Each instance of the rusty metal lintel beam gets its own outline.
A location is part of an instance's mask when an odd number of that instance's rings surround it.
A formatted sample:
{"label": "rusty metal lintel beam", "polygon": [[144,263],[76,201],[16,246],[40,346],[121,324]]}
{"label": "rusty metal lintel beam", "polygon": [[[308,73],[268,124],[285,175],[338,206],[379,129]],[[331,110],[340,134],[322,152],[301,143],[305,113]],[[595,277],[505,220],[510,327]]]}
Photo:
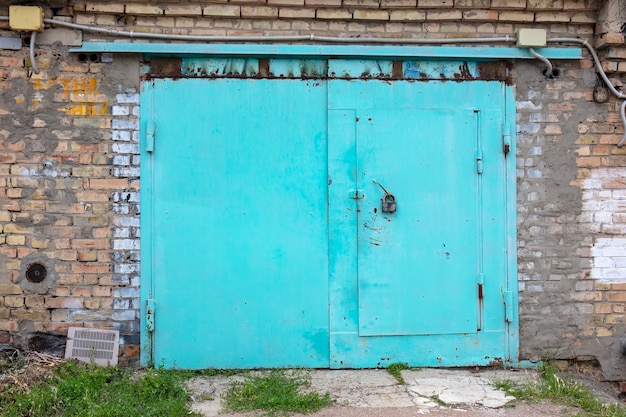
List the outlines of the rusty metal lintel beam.
{"label": "rusty metal lintel beam", "polygon": [[[494,46],[405,46],[387,45],[383,46],[365,45],[292,45],[270,44],[177,44],[155,43],[105,42],[85,42],[82,47],[69,49],[71,52],[84,53],[102,52],[117,53],[138,53],[148,55],[196,55],[256,57],[328,57],[359,58],[363,57],[397,59],[432,58],[473,59],[537,59],[525,48]],[[549,59],[579,59],[583,57],[581,47],[560,47],[558,48],[536,48],[537,52]]]}

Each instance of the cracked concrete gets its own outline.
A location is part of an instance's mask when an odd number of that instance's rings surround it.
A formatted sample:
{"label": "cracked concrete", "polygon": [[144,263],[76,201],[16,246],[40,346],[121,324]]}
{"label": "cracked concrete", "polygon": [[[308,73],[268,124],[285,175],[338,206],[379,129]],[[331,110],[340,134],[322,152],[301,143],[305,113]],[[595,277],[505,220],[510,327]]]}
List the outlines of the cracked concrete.
{"label": "cracked concrete", "polygon": [[[484,414],[489,409],[498,409],[515,399],[494,388],[494,382],[501,380],[512,380],[518,382],[526,382],[538,377],[535,371],[501,370],[479,370],[418,369],[401,371],[405,384],[399,384],[395,378],[384,369],[376,370],[302,370],[310,378],[311,384],[310,389],[322,393],[329,392],[336,405],[333,409],[342,409],[339,413],[328,412],[319,415],[351,415],[350,409],[356,415],[363,415],[364,409],[376,410],[384,415],[392,415],[405,416],[419,414],[429,414],[438,412],[467,411],[473,409],[482,409]],[[232,377],[200,377],[189,382],[189,387],[194,394],[194,403],[193,410],[204,416],[225,416],[221,412],[220,398],[233,380],[244,380],[244,376],[239,375]],[[378,415],[369,411],[367,415]],[[228,414],[234,416],[240,414]]]}

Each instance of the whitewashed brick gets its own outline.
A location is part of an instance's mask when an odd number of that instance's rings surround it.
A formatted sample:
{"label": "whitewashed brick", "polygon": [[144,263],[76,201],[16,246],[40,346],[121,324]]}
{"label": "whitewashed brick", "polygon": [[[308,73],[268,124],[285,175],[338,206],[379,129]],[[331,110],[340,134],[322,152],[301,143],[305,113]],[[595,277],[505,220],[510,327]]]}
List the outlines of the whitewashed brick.
{"label": "whitewashed brick", "polygon": [[138,104],[140,100],[140,95],[136,93],[123,93],[121,94],[117,94],[116,97],[116,101],[121,104],[124,103],[134,104]]}
{"label": "whitewashed brick", "polygon": [[131,140],[131,133],[128,131],[118,130],[114,130],[111,132],[112,136],[112,140],[117,141],[125,141],[127,142]]}
{"label": "whitewashed brick", "polygon": [[130,108],[127,106],[112,106],[112,115],[115,116],[126,116],[130,114]]}

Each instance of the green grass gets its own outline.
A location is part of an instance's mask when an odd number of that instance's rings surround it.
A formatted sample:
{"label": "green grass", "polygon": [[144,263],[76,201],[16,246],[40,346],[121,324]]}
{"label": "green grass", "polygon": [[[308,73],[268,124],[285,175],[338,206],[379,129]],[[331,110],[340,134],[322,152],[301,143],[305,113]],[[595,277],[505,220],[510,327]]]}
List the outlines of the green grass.
{"label": "green grass", "polygon": [[0,393],[0,415],[7,417],[112,417],[189,416],[190,412],[188,407],[189,397],[183,386],[184,374],[177,371],[168,371],[161,369],[147,371],[143,375],[137,376],[130,371],[114,367],[105,368],[92,365],[85,365],[74,362],[62,363],[54,372],[53,376],[37,384],[28,391],[17,386],[7,385]]}
{"label": "green grass", "polygon": [[316,392],[302,393],[302,388],[309,386],[309,381],[297,374],[288,374],[283,370],[273,370],[260,375],[251,375],[244,382],[237,381],[232,383],[224,398],[224,405],[227,410],[238,412],[261,410],[268,416],[287,415],[291,413],[304,413],[315,412],[333,403],[328,392],[322,395]]}
{"label": "green grass", "polygon": [[389,365],[387,369],[389,373],[397,379],[399,385],[400,384],[404,384],[405,382],[401,374],[401,371],[409,369],[409,367],[407,363],[401,363],[397,362],[399,363],[393,363]]}
{"label": "green grass", "polygon": [[508,395],[512,395],[518,400],[529,402],[537,402],[543,400],[548,400],[554,403],[575,408],[579,410],[576,415],[582,417],[626,417],[626,407],[618,404],[605,405],[581,383],[559,376],[557,369],[546,364],[540,370],[541,380],[519,385],[507,380],[496,382],[494,386],[505,391]]}

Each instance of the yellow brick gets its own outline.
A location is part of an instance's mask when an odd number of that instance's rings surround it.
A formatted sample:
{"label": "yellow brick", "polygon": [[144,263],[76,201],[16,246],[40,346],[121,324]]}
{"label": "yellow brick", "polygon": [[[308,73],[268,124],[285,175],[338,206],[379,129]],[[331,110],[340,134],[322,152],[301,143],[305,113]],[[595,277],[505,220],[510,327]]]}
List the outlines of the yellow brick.
{"label": "yellow brick", "polygon": [[500,21],[523,22],[534,22],[534,13],[530,12],[507,11],[505,12],[501,12],[499,19]]}
{"label": "yellow brick", "polygon": [[31,234],[33,232],[29,230],[21,227],[21,226],[11,223],[10,224],[6,224],[4,227],[4,232],[7,233],[27,234]]}
{"label": "yellow brick", "polygon": [[6,296],[4,300],[5,306],[10,307],[22,307],[24,304],[24,297],[18,296]]}
{"label": "yellow brick", "polygon": [[351,19],[353,14],[346,10],[321,9],[317,9],[317,15],[316,15],[318,19],[326,19],[330,20],[335,19]]}
{"label": "yellow brick", "polygon": [[157,17],[155,26],[160,27],[166,28],[171,28],[175,26],[175,19],[172,17]]}
{"label": "yellow brick", "polygon": [[188,17],[180,17],[180,16],[175,18],[175,26],[181,28],[186,28],[193,27],[196,19]]}
{"label": "yellow brick", "polygon": [[0,221],[5,222],[7,222],[11,220],[11,217],[10,212],[6,211],[0,211]]}
{"label": "yellow brick", "polygon": [[380,1],[378,0],[343,0],[343,6],[346,7],[370,8],[374,8],[378,9],[380,6]]}
{"label": "yellow brick", "polygon": [[342,4],[341,0],[305,0],[305,4],[306,6],[317,7],[340,7]]}
{"label": "yellow brick", "polygon": [[20,286],[19,285],[11,284],[0,284],[0,295],[17,295],[22,294],[22,290]]}
{"label": "yellow brick", "polygon": [[42,296],[29,296],[25,297],[25,305],[30,308],[43,308],[44,306],[44,297]]}
{"label": "yellow brick", "polygon": [[584,23],[591,24],[596,22],[595,12],[588,12],[586,13],[576,13],[572,15],[570,21],[573,23]]}
{"label": "yellow brick", "polygon": [[463,12],[463,21],[498,21],[498,11],[492,10],[472,10]]}
{"label": "yellow brick", "polygon": [[285,8],[284,7],[279,9],[279,18],[288,18],[293,19],[297,18],[306,19],[315,19],[315,9],[311,9]]}
{"label": "yellow brick", "polygon": [[450,8],[454,6],[454,1],[452,0],[418,0],[417,5],[418,8]]}
{"label": "yellow brick", "polygon": [[491,5],[491,0],[455,0],[455,7],[458,8],[474,8],[472,9],[481,8],[489,8]]}
{"label": "yellow brick", "polygon": [[241,6],[241,17],[259,17],[274,18],[278,17],[278,8],[274,7],[260,6]]}
{"label": "yellow brick", "polygon": [[596,1],[580,0],[563,0],[563,10],[574,11],[584,11],[586,10],[591,11],[595,11],[597,6]]}
{"label": "yellow brick", "polygon": [[0,320],[0,330],[9,331],[17,331],[18,329],[18,322],[15,320]]}
{"label": "yellow brick", "polygon": [[304,6],[304,0],[268,0],[268,5],[277,6]]}
{"label": "yellow brick", "polygon": [[385,21],[389,20],[389,12],[382,10],[364,10],[360,9],[358,10],[354,10],[353,15],[353,19],[358,20],[374,20]]}
{"label": "yellow brick", "polygon": [[527,0],[527,10],[563,10],[563,0]]}
{"label": "yellow brick", "polygon": [[381,0],[381,8],[415,8],[417,4],[416,0]]}
{"label": "yellow brick", "polygon": [[601,304],[596,304],[594,308],[594,312],[597,314],[604,314],[611,313],[612,311],[612,304],[603,303]]}
{"label": "yellow brick", "polygon": [[606,337],[614,335],[612,329],[601,327],[595,329],[596,336],[601,337]]}
{"label": "yellow brick", "polygon": [[163,7],[144,4],[136,4],[130,3],[126,5],[126,14],[147,15],[162,15],[164,12]]}
{"label": "yellow brick", "polygon": [[8,260],[10,261],[5,261],[5,268],[8,270],[12,270],[16,271],[20,270],[21,264],[19,260]]}
{"label": "yellow brick", "polygon": [[25,236],[21,235],[10,235],[6,237],[6,243],[9,245],[17,246],[18,245],[25,245],[26,240]]}
{"label": "yellow brick", "polygon": [[496,9],[515,9],[522,10],[526,8],[527,4],[526,0],[492,0],[491,4],[491,8]]}
{"label": "yellow brick", "polygon": [[21,309],[17,310],[12,310],[10,316],[15,319],[20,320],[45,321],[50,320],[50,314],[48,310],[42,309],[38,310],[26,309]]}
{"label": "yellow brick", "polygon": [[535,22],[546,22],[567,23],[570,21],[570,17],[569,13],[559,12],[536,12],[535,15]]}
{"label": "yellow brick", "polygon": [[392,10],[390,13],[390,21],[424,21],[426,16],[425,12],[414,10]]}
{"label": "yellow brick", "polygon": [[202,15],[202,5],[164,5],[164,11],[165,15],[191,16],[198,15]]}
{"label": "yellow brick", "polygon": [[117,23],[117,16],[113,15],[98,15],[96,19],[96,23],[97,25],[110,26],[115,26]]}
{"label": "yellow brick", "polygon": [[82,11],[102,13],[124,14],[124,3],[106,2],[88,2],[90,3],[85,3],[85,7]]}
{"label": "yellow brick", "polygon": [[20,188],[9,188],[6,193],[6,197],[15,199],[16,198],[21,198],[22,194],[22,189]]}
{"label": "yellow brick", "polygon": [[451,10],[449,11],[428,11],[427,13],[426,20],[433,21],[457,21],[462,19],[462,11],[458,10]]}

